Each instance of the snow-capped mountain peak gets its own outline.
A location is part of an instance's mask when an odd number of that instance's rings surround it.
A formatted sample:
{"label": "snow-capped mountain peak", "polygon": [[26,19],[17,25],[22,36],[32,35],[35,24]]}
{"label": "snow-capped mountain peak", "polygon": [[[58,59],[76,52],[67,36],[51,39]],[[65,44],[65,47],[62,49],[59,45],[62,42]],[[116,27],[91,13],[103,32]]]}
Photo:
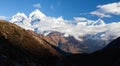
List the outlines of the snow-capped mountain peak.
{"label": "snow-capped mountain peak", "polygon": [[101,19],[99,19],[95,21],[91,20],[88,20],[87,24],[85,25],[90,26],[96,26],[101,25],[105,25],[105,22]]}
{"label": "snow-capped mountain peak", "polygon": [[98,19],[95,23],[95,25],[105,25],[105,23],[102,19]]}
{"label": "snow-capped mountain peak", "polygon": [[18,12],[16,15],[12,16],[11,22],[17,22],[22,23],[26,18],[27,20],[27,16],[23,13]]}
{"label": "snow-capped mountain peak", "polygon": [[26,29],[33,30],[33,28],[31,26],[30,22],[31,22],[29,18],[23,13],[18,12],[18,13],[11,17],[13,18],[9,21],[20,26]]}
{"label": "snow-capped mountain peak", "polygon": [[41,21],[42,19],[46,18],[46,15],[42,13],[39,9],[34,10],[32,13],[29,14],[29,20],[31,21],[31,25],[34,25]]}
{"label": "snow-capped mountain peak", "polygon": [[31,14],[30,12],[29,18],[34,19],[39,18],[43,19],[42,18],[46,17],[46,15],[42,13],[39,9],[34,10]]}

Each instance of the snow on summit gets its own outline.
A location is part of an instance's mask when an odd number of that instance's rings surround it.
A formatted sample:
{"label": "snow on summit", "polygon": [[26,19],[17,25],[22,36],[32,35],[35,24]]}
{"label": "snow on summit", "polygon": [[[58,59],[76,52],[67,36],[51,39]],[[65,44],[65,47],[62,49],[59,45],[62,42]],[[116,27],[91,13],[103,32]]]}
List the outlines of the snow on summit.
{"label": "snow on summit", "polygon": [[[90,20],[86,18],[80,17],[74,17],[74,22],[78,23],[77,24],[73,24],[69,23],[73,21],[71,20],[67,20],[63,19],[63,17],[61,16],[57,18],[49,16],[47,16],[38,9],[35,10],[28,15],[28,16],[23,13],[18,13],[13,16],[10,22],[14,23],[26,29],[34,30],[36,32],[42,34],[40,33],[44,33],[44,31],[45,31],[49,32],[44,35],[46,35],[50,33],[52,31],[56,31],[67,34],[68,37],[70,35],[75,37],[76,39],[81,40],[79,37],[85,36],[88,35],[94,35],[95,37],[92,37],[92,39],[96,37],[101,39],[107,39],[111,37],[109,36],[114,36],[112,37],[117,38],[120,34],[120,29],[119,31],[120,25],[119,27],[120,23],[120,22],[116,22],[105,24],[105,23],[102,19],[94,20]],[[104,35],[106,36],[103,36]]]}

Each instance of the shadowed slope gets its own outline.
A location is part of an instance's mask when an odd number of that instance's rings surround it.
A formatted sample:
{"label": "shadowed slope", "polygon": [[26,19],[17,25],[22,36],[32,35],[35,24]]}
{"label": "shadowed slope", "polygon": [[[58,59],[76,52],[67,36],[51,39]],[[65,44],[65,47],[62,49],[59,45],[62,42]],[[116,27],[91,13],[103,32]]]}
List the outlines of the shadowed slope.
{"label": "shadowed slope", "polygon": [[63,63],[63,66],[120,66],[120,38],[118,38],[113,41],[107,46],[101,50],[95,52],[90,54],[74,54],[69,56],[64,60],[63,61],[64,65]]}
{"label": "shadowed slope", "polygon": [[[23,29],[22,28],[17,26],[17,25],[10,23],[9,22],[0,20],[0,55],[2,55],[1,57],[5,56],[10,58],[5,59],[7,60],[7,59],[12,63],[13,61],[19,63],[20,63],[19,60],[22,62],[26,63],[30,63],[33,62],[35,64],[49,64],[53,65],[51,64],[55,65],[56,62],[57,64],[58,58],[60,58],[63,56],[60,54],[47,43],[42,39],[41,39],[36,36],[32,35],[27,31]],[[26,58],[27,61],[22,60],[25,58]],[[16,59],[12,60],[10,59],[13,59],[13,57]],[[5,62],[7,62],[6,60]],[[9,62],[8,64],[10,64]],[[23,59],[22,58],[23,56]]]}

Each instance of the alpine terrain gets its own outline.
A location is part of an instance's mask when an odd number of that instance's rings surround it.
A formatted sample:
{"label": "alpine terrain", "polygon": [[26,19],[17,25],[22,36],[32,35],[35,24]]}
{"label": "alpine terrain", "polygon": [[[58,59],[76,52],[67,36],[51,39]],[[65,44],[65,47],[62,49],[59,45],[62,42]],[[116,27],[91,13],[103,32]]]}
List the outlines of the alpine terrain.
{"label": "alpine terrain", "polygon": [[[26,29],[27,30],[31,30],[41,35],[44,35],[44,39],[45,39],[53,45],[61,49],[66,52],[71,53],[90,53],[99,50],[103,48],[109,43],[113,40],[120,36],[120,32],[119,28],[120,23],[110,23],[106,24],[102,19],[95,20],[97,21],[85,19],[80,19],[76,17],[75,16],[73,21],[67,20],[65,20],[61,17],[63,16],[56,18],[48,16],[47,16],[39,10],[37,8],[36,10],[29,14],[29,16],[28,16],[23,13],[18,13],[13,16],[10,22],[18,25]],[[117,26],[114,26],[115,25]]]}

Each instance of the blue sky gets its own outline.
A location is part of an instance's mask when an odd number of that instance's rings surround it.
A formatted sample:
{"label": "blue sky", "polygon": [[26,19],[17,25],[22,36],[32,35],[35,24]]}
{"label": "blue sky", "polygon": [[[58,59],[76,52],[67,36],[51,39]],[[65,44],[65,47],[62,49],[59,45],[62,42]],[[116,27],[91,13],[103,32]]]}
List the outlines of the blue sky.
{"label": "blue sky", "polygon": [[[7,20],[11,18],[11,16],[12,16],[18,12],[22,12],[28,15],[30,14],[28,13],[30,13],[36,9],[38,9],[42,11],[42,12],[48,16],[51,16],[56,17],[63,16],[64,19],[71,20],[74,18],[72,17],[84,17],[88,19],[96,20],[100,18],[101,18],[106,22],[108,23],[109,22],[115,22],[120,21],[120,14],[119,14],[120,12],[118,12],[118,14],[112,12],[114,11],[107,11],[110,13],[104,12],[99,12],[104,9],[100,9],[103,7],[99,7],[97,8],[98,5],[104,5],[111,4],[116,2],[120,2],[119,0],[2,0],[0,3],[0,16],[6,16],[7,18]],[[96,12],[96,11],[104,14],[106,15],[110,15],[112,17],[107,17],[103,16],[101,17],[101,15],[91,14],[91,12],[97,13]]]}

